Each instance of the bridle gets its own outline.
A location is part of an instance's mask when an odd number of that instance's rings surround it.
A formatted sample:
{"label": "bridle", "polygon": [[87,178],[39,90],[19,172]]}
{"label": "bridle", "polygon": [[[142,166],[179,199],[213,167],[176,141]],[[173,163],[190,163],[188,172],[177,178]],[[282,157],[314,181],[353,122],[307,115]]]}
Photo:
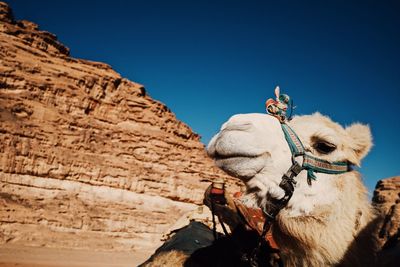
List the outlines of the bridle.
{"label": "bridle", "polygon": [[[305,147],[296,133],[287,123],[292,117],[286,118],[286,109],[281,109],[278,104],[283,104],[279,97],[276,101],[270,99],[266,101],[267,113],[279,120],[283,132],[291,152],[291,160],[292,164],[288,170],[282,176],[279,186],[284,192],[284,196],[279,199],[269,199],[268,203],[261,207],[262,212],[265,218],[263,226],[258,243],[251,253],[242,255],[243,259],[248,262],[250,266],[255,267],[259,266],[261,251],[262,246],[265,241],[266,236],[280,211],[286,207],[293,195],[297,181],[295,179],[303,170],[307,171],[307,183],[312,187],[312,181],[317,179],[315,172],[319,173],[334,174],[341,174],[352,170],[349,162],[345,161],[336,161],[332,162],[314,156],[306,151]],[[286,104],[290,103],[291,108],[293,109],[293,104],[285,94]],[[216,234],[216,228],[213,208],[212,208],[214,231]],[[281,260],[279,266],[284,266]],[[297,159],[302,158],[301,164]],[[272,247],[268,246],[272,252]],[[279,96],[279,87],[277,94]],[[224,231],[227,236],[225,228]],[[222,221],[219,222],[223,225]]]}
{"label": "bridle", "polygon": [[[349,162],[343,161],[338,161],[332,162],[315,157],[306,152],[303,144],[298,136],[290,126],[283,121],[281,121],[281,127],[284,133],[285,138],[290,148],[292,165],[282,177],[279,186],[286,194],[280,199],[272,199],[268,204],[261,208],[266,218],[264,223],[263,228],[258,245],[254,250],[252,254],[249,258],[250,265],[255,267],[258,266],[257,260],[257,256],[260,252],[261,244],[265,241],[265,237],[276,217],[283,208],[285,208],[293,195],[296,183],[295,177],[298,176],[301,171],[306,170],[307,172],[307,180],[309,185],[312,186],[312,180],[316,180],[315,172],[331,174],[341,174],[351,170]],[[296,160],[299,156],[303,158],[302,165]]]}
{"label": "bridle", "polygon": [[[280,199],[271,201],[274,207],[269,211],[264,207],[263,211],[267,217],[274,220],[279,211],[285,207],[288,203],[293,194],[295,188],[296,182],[294,178],[303,170],[307,170],[307,180],[309,185],[311,186],[312,180],[316,180],[315,172],[331,174],[341,174],[347,172],[351,169],[349,163],[346,161],[339,161],[331,162],[314,156],[306,152],[303,144],[298,136],[290,126],[284,122],[281,122],[281,127],[284,133],[285,138],[290,148],[292,165],[282,177],[279,187],[283,189],[285,193],[284,197]],[[303,158],[302,165],[296,160],[299,156]]]}
{"label": "bridle", "polygon": [[[339,161],[331,162],[314,156],[306,152],[303,144],[298,136],[292,128],[284,121],[280,121],[281,127],[291,152],[291,160],[292,164],[288,170],[282,176],[279,186],[284,192],[284,196],[279,199],[270,199],[268,203],[260,209],[265,218],[262,230],[257,245],[250,254],[242,254],[242,259],[247,262],[251,267],[259,267],[262,246],[265,244],[266,236],[280,211],[285,208],[293,195],[297,181],[295,179],[303,170],[307,171],[307,180],[309,185],[312,186],[312,180],[316,180],[315,172],[331,174],[339,174],[347,172],[351,170],[349,163],[344,161]],[[227,203],[221,198],[224,198],[224,192],[223,188],[214,187],[214,182],[211,191],[212,198],[211,205],[211,209],[213,217],[213,228],[215,240],[217,238],[214,205],[224,205]],[[226,230],[222,221],[220,221],[226,236],[229,235]],[[267,246],[270,250],[270,254],[274,249],[268,243]],[[301,156],[303,162],[300,164],[298,160]],[[279,266],[283,266],[281,260]]]}

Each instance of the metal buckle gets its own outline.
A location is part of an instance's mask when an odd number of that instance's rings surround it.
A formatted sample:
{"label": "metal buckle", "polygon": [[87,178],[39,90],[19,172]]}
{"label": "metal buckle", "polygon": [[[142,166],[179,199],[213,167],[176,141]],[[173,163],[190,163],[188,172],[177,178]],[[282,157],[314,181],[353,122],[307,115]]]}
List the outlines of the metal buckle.
{"label": "metal buckle", "polygon": [[295,175],[290,178],[292,178],[298,175],[302,170],[303,169],[301,165],[296,161],[295,162],[290,168],[289,167],[288,173],[290,172],[294,174]]}

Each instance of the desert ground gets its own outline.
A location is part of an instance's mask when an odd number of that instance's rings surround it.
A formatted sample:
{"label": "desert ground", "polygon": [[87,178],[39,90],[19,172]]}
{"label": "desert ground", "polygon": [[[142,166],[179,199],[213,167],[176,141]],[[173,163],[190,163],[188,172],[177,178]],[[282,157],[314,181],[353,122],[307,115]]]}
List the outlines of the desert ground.
{"label": "desert ground", "polygon": [[8,245],[0,245],[0,267],[81,267],[131,267],[136,266],[141,263],[151,255],[152,251],[134,252],[112,252],[96,251],[76,250],[55,248],[35,247]]}

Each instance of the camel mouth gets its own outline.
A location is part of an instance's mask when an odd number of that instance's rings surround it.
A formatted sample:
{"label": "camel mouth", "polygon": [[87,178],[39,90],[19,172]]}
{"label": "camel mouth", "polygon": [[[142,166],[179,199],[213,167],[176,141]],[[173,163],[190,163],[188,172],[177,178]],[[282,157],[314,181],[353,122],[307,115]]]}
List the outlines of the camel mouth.
{"label": "camel mouth", "polygon": [[239,154],[222,154],[216,151],[212,156],[213,159],[217,161],[218,160],[222,160],[236,158],[244,158],[242,159],[249,158],[256,158],[260,156],[261,155],[257,155]]}

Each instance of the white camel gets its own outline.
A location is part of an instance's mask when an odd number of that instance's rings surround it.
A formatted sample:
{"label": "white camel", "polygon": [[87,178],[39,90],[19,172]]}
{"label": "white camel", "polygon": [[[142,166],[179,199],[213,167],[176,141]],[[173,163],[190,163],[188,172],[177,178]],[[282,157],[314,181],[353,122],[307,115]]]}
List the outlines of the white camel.
{"label": "white camel", "polygon": [[[272,226],[273,236],[280,249],[282,258],[285,266],[374,266],[376,257],[377,244],[372,237],[375,215],[367,197],[367,191],[361,180],[360,174],[354,169],[342,174],[315,173],[316,179],[310,187],[307,181],[307,171],[302,171],[295,179],[297,183],[293,195],[288,204],[278,215]],[[218,167],[230,174],[243,180],[247,187],[247,191],[254,196],[254,208],[266,205],[273,199],[280,199],[285,195],[279,184],[283,175],[292,164],[290,148],[286,140],[279,121],[275,117],[265,114],[240,114],[232,117],[222,126],[220,132],[212,138],[207,149],[208,153],[215,161]],[[357,123],[345,128],[318,113],[312,115],[296,116],[288,124],[297,133],[308,154],[331,162],[338,161],[347,162],[352,165],[359,166],[361,161],[368,153],[372,145],[371,133],[368,126]]]}
{"label": "white camel", "polygon": [[[367,198],[367,191],[358,172],[350,167],[348,171],[338,174],[315,172],[316,179],[309,185],[307,170],[301,171],[295,179],[297,181],[293,195],[285,208],[280,211],[272,225],[272,236],[279,247],[284,266],[376,266],[376,253],[379,248],[373,233],[376,228],[377,218]],[[292,165],[292,154],[279,120],[275,117],[265,114],[240,114],[232,117],[222,126],[220,132],[213,137],[207,148],[208,155],[215,160],[217,166],[229,174],[242,180],[247,187],[246,204],[253,208],[267,207],[276,200],[284,197],[285,192],[279,185],[283,176]],[[372,136],[368,126],[357,123],[345,128],[318,113],[311,115],[297,116],[287,123],[297,134],[302,143],[307,154],[329,162],[346,162],[350,166],[359,166],[361,161],[368,153],[372,145]],[[160,254],[154,261],[146,266],[183,266],[188,256],[178,250]],[[295,159],[301,164],[303,159],[299,157]]]}

